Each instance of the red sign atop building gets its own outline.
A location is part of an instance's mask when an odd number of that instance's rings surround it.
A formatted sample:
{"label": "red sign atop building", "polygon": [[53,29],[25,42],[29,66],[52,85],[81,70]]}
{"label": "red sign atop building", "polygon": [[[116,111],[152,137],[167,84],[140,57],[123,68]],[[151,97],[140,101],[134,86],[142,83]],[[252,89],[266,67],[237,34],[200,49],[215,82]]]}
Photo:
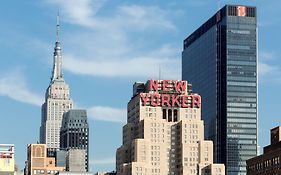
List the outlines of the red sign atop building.
{"label": "red sign atop building", "polygon": [[240,16],[246,16],[246,7],[244,6],[237,6],[237,15]]}
{"label": "red sign atop building", "polygon": [[200,95],[194,94],[187,94],[187,83],[188,82],[179,80],[180,81],[164,80],[150,80],[149,83],[149,92],[145,93],[141,93],[140,96],[142,103],[143,106],[148,106],[159,107],[157,106],[166,107],[172,107],[191,108],[200,108],[201,106],[201,99]]}

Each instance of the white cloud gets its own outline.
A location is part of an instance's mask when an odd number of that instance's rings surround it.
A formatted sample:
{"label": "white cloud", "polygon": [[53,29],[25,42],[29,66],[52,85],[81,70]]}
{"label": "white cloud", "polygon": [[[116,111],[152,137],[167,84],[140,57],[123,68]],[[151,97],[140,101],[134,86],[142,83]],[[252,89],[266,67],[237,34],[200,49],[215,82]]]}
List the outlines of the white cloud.
{"label": "white cloud", "polygon": [[[166,11],[155,6],[127,5],[119,5],[108,14],[99,14],[101,9],[105,5],[106,1],[98,1],[84,0],[80,1],[72,0],[68,1],[58,0],[47,0],[47,2],[60,7],[62,14],[62,19],[66,22],[84,27],[89,30],[77,33],[73,32],[67,36],[63,43],[66,43],[70,49],[64,51],[64,59],[63,64],[65,69],[76,74],[94,76],[117,77],[141,77],[150,78],[158,76],[158,68],[161,63],[163,77],[168,78],[174,78],[179,79],[180,75],[180,50],[166,44],[159,44],[155,41],[148,38],[147,34],[151,35],[152,33],[159,36],[159,32],[164,31],[162,30],[175,32],[176,28],[171,20],[169,20],[169,13]],[[144,37],[136,37],[141,35]]]}
{"label": "white cloud", "polygon": [[0,96],[6,96],[10,98],[20,102],[27,103],[34,105],[39,106],[43,103],[44,99],[39,95],[29,90],[26,84],[25,80],[23,76],[20,72],[16,71],[12,72],[0,75]]}
{"label": "white cloud", "polygon": [[[209,1],[203,0],[190,0],[192,1],[187,1],[187,3],[189,6],[196,7],[200,7],[205,6],[213,2]],[[220,5],[222,4],[218,2],[219,6]]]}
{"label": "white cloud", "polygon": [[[6,96],[14,100],[24,103],[33,104],[31,105],[41,106],[44,101],[43,97],[31,91],[28,87],[25,79],[20,71],[14,71],[4,74],[0,74],[0,96]],[[95,106],[87,109],[90,118],[95,120],[99,120],[111,122],[124,123],[126,122],[127,113],[126,109],[107,107],[109,106]]]}
{"label": "white cloud", "polygon": [[270,51],[260,51],[259,54],[259,60],[261,61],[265,61],[274,60],[276,58],[276,54],[274,52]]}
{"label": "white cloud", "polygon": [[273,51],[267,51],[263,50],[259,52],[259,57],[258,70],[259,78],[263,84],[264,82],[269,83],[280,83],[281,78],[281,70],[279,66],[278,68],[278,64],[275,64],[276,60],[278,60],[278,53]]}
{"label": "white cloud", "polygon": [[259,79],[262,85],[264,83],[276,84],[280,84],[281,80],[281,71],[280,67],[270,64],[263,62],[259,62],[258,68],[259,78]]}
{"label": "white cloud", "polygon": [[259,75],[262,76],[272,75],[276,75],[281,73],[279,68],[266,63],[261,62],[260,61],[258,66],[259,71]]}
{"label": "white cloud", "polygon": [[[80,1],[74,0],[66,0],[68,1],[62,0],[47,0],[47,2],[56,6],[59,7],[61,13],[63,13],[66,18],[67,22],[77,24],[88,27],[92,27],[94,24],[92,18],[95,12],[96,11],[97,11],[102,4],[103,1],[101,0],[91,1],[93,0],[78,0]],[[91,4],[95,4],[95,6],[94,6]]]}
{"label": "white cloud", "polygon": [[104,106],[95,106],[87,109],[89,118],[96,120],[106,121],[111,122],[125,123],[126,121],[127,113],[126,109],[115,108]]}
{"label": "white cloud", "polygon": [[113,157],[111,158],[98,159],[94,160],[96,159],[92,160],[90,160],[90,164],[94,165],[109,164],[115,164],[115,157]]}
{"label": "white cloud", "polygon": [[173,23],[169,20],[168,20],[166,16],[167,16],[166,12],[155,6],[147,6],[131,5],[129,6],[123,6],[119,7],[118,16],[118,17],[112,20],[115,21],[115,25],[120,27],[125,26],[131,26],[134,30],[155,28],[170,29],[175,29],[175,27]]}
{"label": "white cloud", "polygon": [[278,56],[276,52],[270,51],[260,51],[259,53],[259,57],[258,72],[262,79],[268,79],[272,80],[277,79],[279,80],[279,76],[281,75],[281,71],[279,67],[274,64],[275,60],[277,60]]}
{"label": "white cloud", "polygon": [[[179,62],[166,58],[144,57],[136,58],[121,60],[107,60],[103,61],[85,60],[79,60],[69,55],[65,57],[64,66],[65,64],[65,69],[77,74],[97,76],[116,77],[139,77],[156,78],[159,74],[159,66],[161,66],[162,72],[162,77],[173,79],[179,79],[180,75],[179,66]],[[169,66],[175,69],[165,69]]]}
{"label": "white cloud", "polygon": [[171,21],[165,19],[166,14],[164,10],[154,6],[127,5],[117,6],[116,10],[112,16],[102,16],[98,15],[99,10],[103,7],[106,2],[105,0],[70,0],[66,1],[62,0],[45,0],[51,4],[59,7],[62,14],[64,20],[69,23],[75,24],[94,29],[112,30],[119,30],[121,29],[125,30],[131,27],[135,30],[146,28],[152,28],[156,27],[163,28],[174,29],[174,26]]}

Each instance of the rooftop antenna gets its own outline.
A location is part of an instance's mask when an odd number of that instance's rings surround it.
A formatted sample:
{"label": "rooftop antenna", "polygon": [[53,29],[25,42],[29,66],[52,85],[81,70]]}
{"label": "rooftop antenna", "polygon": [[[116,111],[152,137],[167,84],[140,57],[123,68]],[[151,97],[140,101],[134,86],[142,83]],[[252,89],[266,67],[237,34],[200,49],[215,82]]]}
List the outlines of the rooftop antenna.
{"label": "rooftop antenna", "polygon": [[161,64],[159,64],[159,80],[161,80]]}
{"label": "rooftop antenna", "polygon": [[60,23],[60,19],[59,8],[57,14],[57,19],[56,32],[56,41],[59,42],[59,33]]}
{"label": "rooftop antenna", "polygon": [[221,7],[221,0],[217,0],[217,7],[219,11]]}

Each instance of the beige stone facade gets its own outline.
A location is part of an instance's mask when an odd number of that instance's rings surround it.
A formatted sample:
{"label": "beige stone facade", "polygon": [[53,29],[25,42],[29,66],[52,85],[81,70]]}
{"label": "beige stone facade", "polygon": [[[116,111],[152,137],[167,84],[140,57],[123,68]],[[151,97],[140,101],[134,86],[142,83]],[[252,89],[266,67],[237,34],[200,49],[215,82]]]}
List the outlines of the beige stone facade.
{"label": "beige stone facade", "polygon": [[60,171],[64,171],[65,169],[65,167],[56,167],[55,158],[51,157],[47,157],[47,148],[46,144],[30,144],[31,145],[28,145],[27,157],[28,155],[27,165],[26,170],[27,168],[27,175],[38,175],[36,174],[45,175],[53,175]]}
{"label": "beige stone facade", "polygon": [[135,83],[133,92],[133,96],[128,104],[127,124],[123,128],[123,145],[117,150],[116,157],[116,161],[117,175],[190,175],[194,174],[203,175],[225,175],[225,169],[223,164],[213,164],[213,145],[212,141],[204,141],[204,124],[201,118],[201,97],[197,94],[191,93],[191,86],[185,81],[151,80],[146,83]]}

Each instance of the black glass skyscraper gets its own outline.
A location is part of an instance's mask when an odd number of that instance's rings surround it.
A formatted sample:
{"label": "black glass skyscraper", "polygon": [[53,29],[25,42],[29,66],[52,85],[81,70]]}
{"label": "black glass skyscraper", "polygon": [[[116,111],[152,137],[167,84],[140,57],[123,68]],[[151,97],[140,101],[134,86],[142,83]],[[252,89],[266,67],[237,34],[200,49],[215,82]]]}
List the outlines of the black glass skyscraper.
{"label": "black glass skyscraper", "polygon": [[192,84],[193,90],[201,94],[202,98],[202,117],[205,122],[205,138],[213,140],[214,144],[215,158],[216,162],[226,164],[227,175],[246,175],[246,160],[257,155],[257,150],[257,36],[256,13],[256,7],[226,5],[200,27],[184,40],[184,49],[182,53],[182,79],[188,81]]}
{"label": "black glass skyscraper", "polygon": [[63,150],[69,151],[71,149],[78,149],[85,150],[85,168],[87,172],[89,169],[89,163],[88,159],[89,153],[89,128],[87,120],[87,114],[86,110],[71,109],[63,115],[62,125],[60,133],[60,148]]}

